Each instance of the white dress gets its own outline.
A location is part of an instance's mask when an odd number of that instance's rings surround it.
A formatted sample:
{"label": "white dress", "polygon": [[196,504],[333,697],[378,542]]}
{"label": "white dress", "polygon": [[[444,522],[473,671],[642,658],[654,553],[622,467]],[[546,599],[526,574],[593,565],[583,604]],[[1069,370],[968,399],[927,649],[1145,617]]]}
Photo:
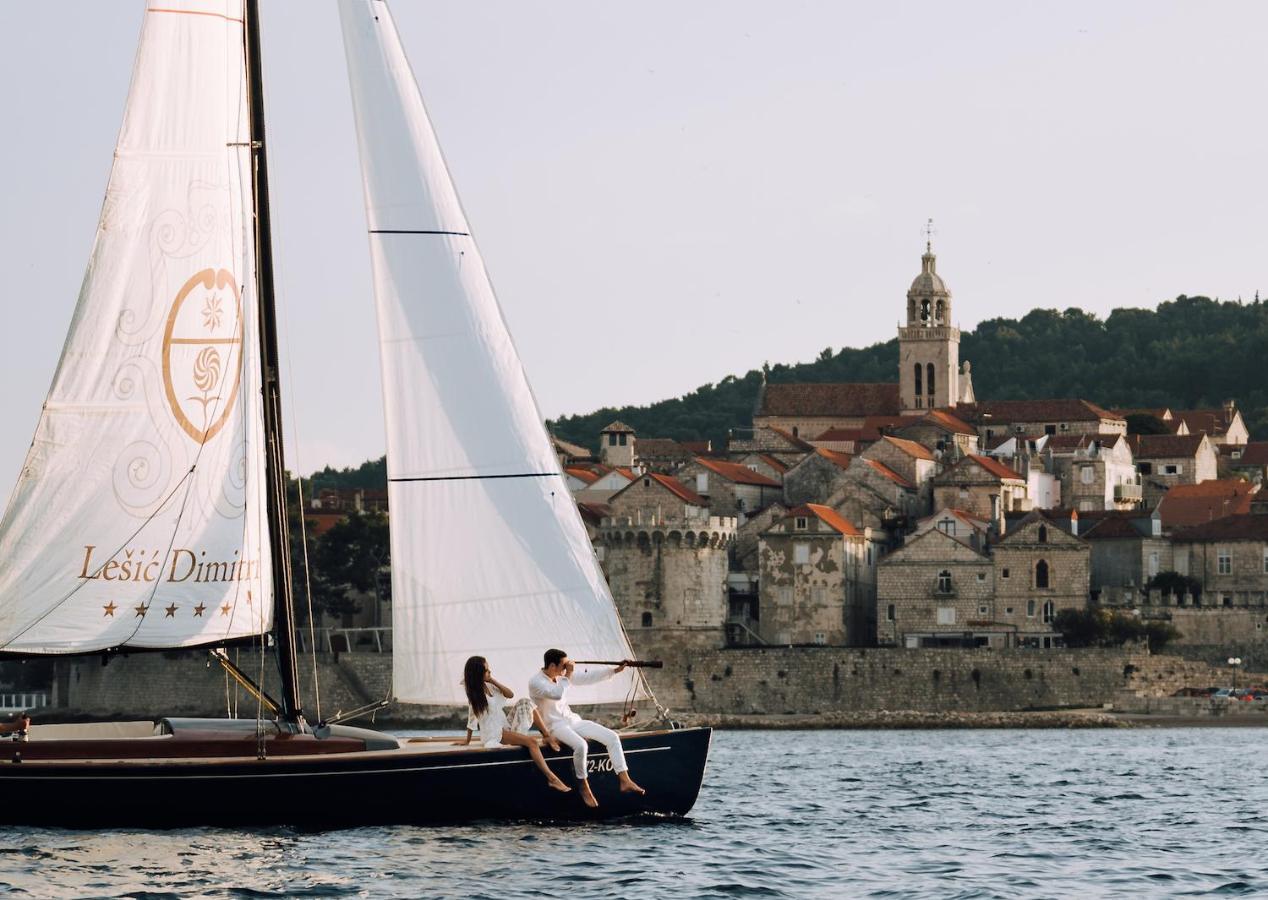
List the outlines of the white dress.
{"label": "white dress", "polygon": [[508,701],[499,690],[494,689],[491,695],[487,697],[488,703],[486,710],[478,716],[469,708],[467,729],[473,732],[478,731],[481,743],[486,747],[502,747],[501,738],[504,728],[526,735],[532,726],[533,703],[528,697],[517,700],[508,708]]}

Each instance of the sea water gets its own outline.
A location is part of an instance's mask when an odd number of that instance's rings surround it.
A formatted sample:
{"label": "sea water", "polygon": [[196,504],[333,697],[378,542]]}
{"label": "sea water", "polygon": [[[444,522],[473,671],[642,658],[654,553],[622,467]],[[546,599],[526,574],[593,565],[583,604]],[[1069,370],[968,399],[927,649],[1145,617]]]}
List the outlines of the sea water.
{"label": "sea water", "polygon": [[569,825],[488,823],[461,827],[381,827],[312,833],[287,829],[86,832],[0,827],[0,890],[14,897],[443,897],[447,898],[1030,897],[1268,895],[1268,784],[1263,763],[1268,730],[1194,728],[1087,731],[918,731],[718,732],[700,799],[688,820]]}

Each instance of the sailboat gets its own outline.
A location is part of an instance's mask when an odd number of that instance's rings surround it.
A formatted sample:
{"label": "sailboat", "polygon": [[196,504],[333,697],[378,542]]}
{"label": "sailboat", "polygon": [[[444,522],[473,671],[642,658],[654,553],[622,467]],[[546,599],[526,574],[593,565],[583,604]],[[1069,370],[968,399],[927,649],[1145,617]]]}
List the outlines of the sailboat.
{"label": "sailboat", "polygon": [[[523,748],[457,747],[452,740],[408,739],[339,723],[308,723],[301,703],[287,518],[258,0],[150,0],[97,236],[68,335],[32,444],[0,525],[0,652],[10,656],[134,653],[205,646],[256,699],[254,718],[31,725],[24,739],[0,741],[0,788],[9,822],[71,826],[268,823],[313,826],[526,817],[540,819],[687,814],[701,787],[711,735],[708,729],[659,726],[623,734],[626,756],[646,795],[621,793],[603,748],[591,746],[589,779],[599,808],[548,788]],[[393,693],[402,702],[460,705],[462,661],[485,654],[505,682],[525,686],[547,647],[561,646],[575,658],[627,660],[632,650],[570,494],[444,162],[385,0],[339,0],[359,144],[380,340],[387,434],[393,570]],[[614,703],[651,696],[639,669],[570,693],[572,703]],[[234,667],[223,648],[271,642],[281,696],[268,697],[261,676]],[[546,752],[551,771],[571,781],[571,755]]]}

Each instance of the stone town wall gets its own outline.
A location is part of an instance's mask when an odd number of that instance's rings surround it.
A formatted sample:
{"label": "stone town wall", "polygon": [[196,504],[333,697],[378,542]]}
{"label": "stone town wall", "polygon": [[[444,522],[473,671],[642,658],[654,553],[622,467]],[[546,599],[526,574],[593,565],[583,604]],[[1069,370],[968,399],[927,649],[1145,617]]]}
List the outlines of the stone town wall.
{"label": "stone town wall", "polygon": [[[1263,608],[1181,607],[1165,607],[1165,613],[1170,619],[1170,624],[1179,631],[1180,637],[1174,642],[1176,646],[1194,645],[1199,646],[1248,644],[1263,647],[1268,646],[1268,610]],[[1150,612],[1159,612],[1159,607],[1149,607]]]}
{"label": "stone town wall", "polygon": [[1142,654],[1127,650],[930,650],[825,648],[803,647],[726,649],[700,653],[681,663],[668,661],[665,669],[648,672],[660,703],[683,712],[727,714],[806,714],[859,710],[974,711],[1007,711],[1037,708],[1099,706],[1110,701],[1127,686],[1129,677],[1141,664]]}

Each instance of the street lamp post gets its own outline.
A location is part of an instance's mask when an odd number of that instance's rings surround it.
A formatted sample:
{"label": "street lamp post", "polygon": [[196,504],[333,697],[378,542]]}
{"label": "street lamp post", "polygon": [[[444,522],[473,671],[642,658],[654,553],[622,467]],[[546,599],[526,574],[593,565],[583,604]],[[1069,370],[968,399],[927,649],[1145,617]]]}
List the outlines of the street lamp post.
{"label": "street lamp post", "polygon": [[1235,692],[1237,689],[1237,670],[1242,664],[1243,660],[1239,657],[1229,657],[1227,661],[1232,671],[1233,684],[1231,689]]}

